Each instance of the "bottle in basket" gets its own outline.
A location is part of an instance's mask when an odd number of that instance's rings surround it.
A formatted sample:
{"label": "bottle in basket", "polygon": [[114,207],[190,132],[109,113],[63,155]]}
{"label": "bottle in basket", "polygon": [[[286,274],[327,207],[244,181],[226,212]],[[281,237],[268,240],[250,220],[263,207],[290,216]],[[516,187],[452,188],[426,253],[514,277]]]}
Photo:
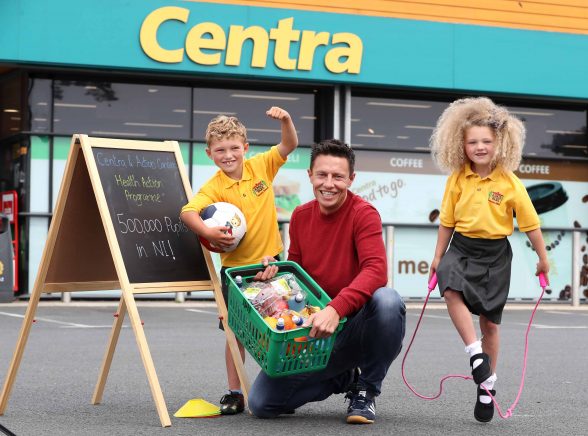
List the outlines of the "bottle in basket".
{"label": "bottle in basket", "polygon": [[297,292],[296,294],[289,298],[288,303],[288,305],[289,309],[300,313],[304,308],[306,306],[306,302],[304,296],[302,292]]}

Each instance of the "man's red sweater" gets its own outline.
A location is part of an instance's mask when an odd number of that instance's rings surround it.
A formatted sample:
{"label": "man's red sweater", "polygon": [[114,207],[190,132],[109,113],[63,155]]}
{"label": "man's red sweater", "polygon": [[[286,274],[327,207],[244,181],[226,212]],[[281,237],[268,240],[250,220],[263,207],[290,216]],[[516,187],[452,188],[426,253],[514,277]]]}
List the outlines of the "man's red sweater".
{"label": "man's red sweater", "polygon": [[386,256],[382,233],[382,225],[380,217],[376,209],[360,197],[348,191],[346,200],[337,212],[327,215],[321,214],[317,200],[313,200],[295,209],[290,222],[290,243],[288,260],[297,262],[327,293],[333,299],[329,304],[343,317],[357,312],[370,298],[377,289],[387,284],[387,271]]}

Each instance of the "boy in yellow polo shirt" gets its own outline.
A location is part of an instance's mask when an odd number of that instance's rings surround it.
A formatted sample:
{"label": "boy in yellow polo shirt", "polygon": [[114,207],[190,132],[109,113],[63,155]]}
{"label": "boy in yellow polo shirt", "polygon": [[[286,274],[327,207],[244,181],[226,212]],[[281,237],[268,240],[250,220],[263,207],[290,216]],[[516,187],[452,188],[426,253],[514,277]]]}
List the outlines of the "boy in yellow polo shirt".
{"label": "boy in yellow polo shirt", "polygon": [[[524,125],[504,108],[496,105],[489,98],[462,98],[452,103],[441,115],[430,141],[433,158],[441,169],[453,171],[447,182],[442,204],[437,244],[430,274],[437,273],[439,289],[446,302],[449,314],[469,354],[474,382],[478,385],[474,416],[480,423],[492,420],[494,409],[493,404],[483,387],[495,396],[494,386],[497,378],[495,371],[499,348],[499,326],[509,290],[512,253],[507,237],[513,233],[513,211],[516,215],[519,229],[527,235],[539,257],[535,274],[550,272],[547,253],[540,228],[540,221],[524,186],[512,171],[517,169],[520,162],[525,135]],[[482,339],[478,340],[470,313],[478,315]]]}
{"label": "boy in yellow polo shirt", "polygon": [[[248,148],[246,128],[236,117],[218,116],[209,123],[206,133],[207,148],[206,152],[220,170],[206,182],[188,204],[182,208],[181,218],[192,231],[208,240],[212,245],[221,249],[229,247],[235,238],[227,232],[228,228],[223,226],[208,228],[199,216],[200,212],[212,203],[221,202],[232,203],[243,212],[247,225],[247,233],[234,251],[221,253],[221,278],[223,295],[226,303],[228,299],[228,288],[224,278],[225,268],[257,263],[268,253],[279,254],[283,248],[279,232],[272,183],[279,169],[286,161],[288,156],[299,144],[294,124],[288,112],[278,107],[272,107],[266,112],[267,116],[280,121],[281,127],[281,142],[267,151],[248,159],[244,159]],[[235,414],[244,411],[244,401],[237,372],[227,342],[225,353],[229,392],[221,398],[221,414]],[[243,361],[245,357],[243,345],[239,343],[239,348]]]}

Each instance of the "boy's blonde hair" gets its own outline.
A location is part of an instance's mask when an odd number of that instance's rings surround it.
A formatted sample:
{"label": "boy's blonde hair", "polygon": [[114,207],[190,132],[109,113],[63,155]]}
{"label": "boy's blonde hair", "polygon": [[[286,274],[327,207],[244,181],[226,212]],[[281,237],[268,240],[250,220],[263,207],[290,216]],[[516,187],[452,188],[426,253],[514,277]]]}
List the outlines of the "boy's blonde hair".
{"label": "boy's blonde hair", "polygon": [[506,108],[496,105],[491,99],[484,97],[458,99],[450,104],[438,119],[436,127],[430,139],[430,146],[433,159],[439,168],[446,172],[459,171],[468,161],[464,147],[464,137],[467,129],[473,126],[488,127],[493,131],[496,139],[496,151],[493,163],[494,168],[499,165],[508,170],[513,171],[517,169],[521,160],[525,137],[525,127],[519,119],[510,114]]}
{"label": "boy's blonde hair", "polygon": [[209,122],[205,136],[207,146],[210,147],[211,143],[215,141],[220,141],[226,139],[230,139],[234,137],[239,137],[243,140],[243,144],[247,142],[247,134],[245,126],[234,116],[218,115]]}

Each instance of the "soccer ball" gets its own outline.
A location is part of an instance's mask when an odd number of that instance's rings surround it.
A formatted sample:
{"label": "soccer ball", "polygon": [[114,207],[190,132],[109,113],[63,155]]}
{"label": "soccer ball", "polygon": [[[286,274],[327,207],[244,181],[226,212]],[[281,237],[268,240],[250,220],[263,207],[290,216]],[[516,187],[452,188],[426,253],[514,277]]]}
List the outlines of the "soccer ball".
{"label": "soccer ball", "polygon": [[233,251],[239,244],[246,233],[247,227],[245,217],[239,208],[232,204],[224,202],[218,202],[210,205],[201,211],[200,216],[205,224],[209,227],[213,227],[222,226],[229,227],[228,233],[235,237],[233,244],[228,248],[223,250],[217,247],[213,247],[211,243],[203,237],[199,237],[200,241],[208,250],[219,253]]}

